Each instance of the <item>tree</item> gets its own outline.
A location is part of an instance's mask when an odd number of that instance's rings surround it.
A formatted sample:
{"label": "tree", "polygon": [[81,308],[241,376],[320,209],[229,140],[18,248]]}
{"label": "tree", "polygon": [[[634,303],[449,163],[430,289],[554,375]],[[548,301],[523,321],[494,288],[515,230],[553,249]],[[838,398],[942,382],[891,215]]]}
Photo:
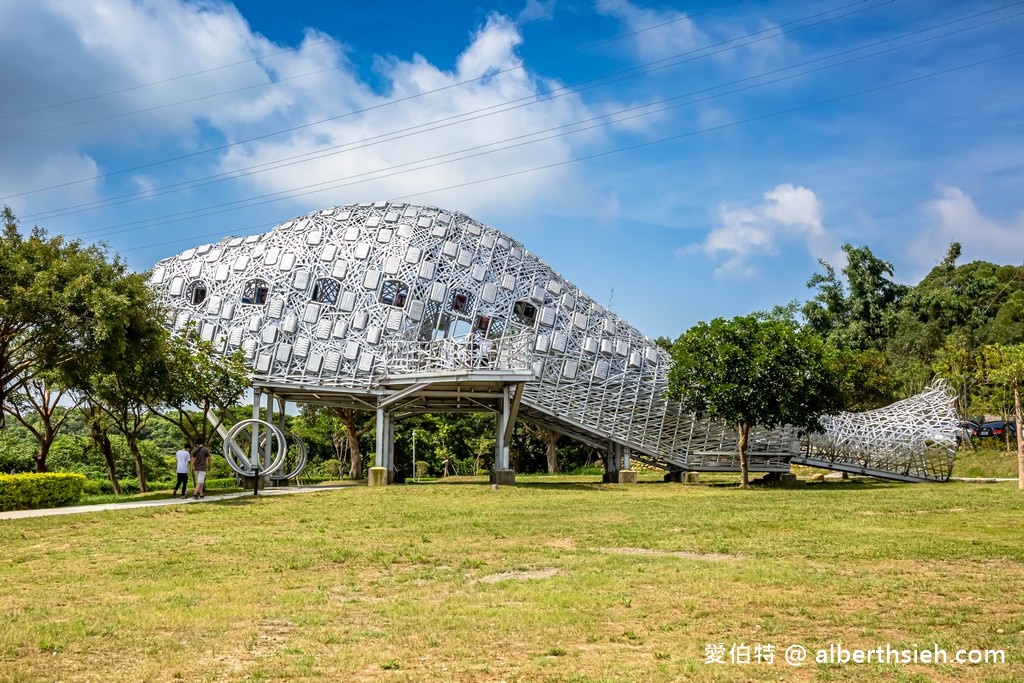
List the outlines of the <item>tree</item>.
{"label": "tree", "polygon": [[116,469],[115,456],[109,433],[111,426],[108,416],[98,405],[90,401],[86,401],[79,407],[89,428],[90,438],[103,457],[109,480],[115,494],[120,495],[121,489]]}
{"label": "tree", "polygon": [[1013,395],[1013,410],[1016,421],[1016,441],[1018,464],[1018,485],[1020,489],[1024,490],[1024,425],[1021,394],[1024,387],[1024,343],[1012,346],[993,346],[986,349],[986,355],[992,359],[989,375],[992,380],[1010,389]]}
{"label": "tree", "polygon": [[311,462],[331,460],[337,460],[339,472],[344,472],[344,461],[347,448],[347,431],[343,421],[332,411],[326,407],[310,404],[300,406],[299,415],[292,420],[289,428],[292,433],[302,438],[306,445]]}
{"label": "tree", "polygon": [[543,442],[545,447],[547,471],[550,475],[559,472],[557,454],[557,443],[562,434],[551,429],[540,426],[535,426],[530,430],[532,434]]}
{"label": "tree", "polygon": [[847,257],[847,263],[842,270],[846,285],[836,276],[835,268],[823,261],[818,261],[825,270],[825,274],[814,274],[807,283],[809,288],[817,288],[818,294],[804,306],[803,313],[810,328],[838,348],[851,348],[857,350],[882,349],[891,333],[900,301],[908,288],[891,281],[894,272],[892,264],[876,257],[868,247],[854,247],[848,243],[841,247]]}
{"label": "tree", "polygon": [[668,375],[667,398],[681,402],[684,410],[693,412],[700,418],[722,419],[737,429],[742,487],[749,486],[747,446],[751,427],[774,428],[788,424],[810,431],[820,431],[820,415],[837,412],[844,407],[840,380],[826,355],[824,344],[819,337],[798,327],[794,321],[751,315],[700,323],[678,338],[671,351],[673,363]]}
{"label": "tree", "polygon": [[163,375],[169,351],[168,333],[161,323],[161,318],[153,293],[141,275],[135,274],[122,278],[111,285],[105,306],[121,309],[120,317],[125,320],[126,330],[118,340],[118,347],[106,350],[105,360],[84,377],[77,378],[75,383],[88,400],[107,415],[115,428],[123,434],[133,459],[141,493],[148,491],[147,477],[139,444],[150,415],[148,406],[157,400],[158,387],[176,380]]}
{"label": "tree", "polygon": [[360,411],[349,408],[343,409],[339,408],[334,410],[335,415],[343,422],[347,436],[350,461],[349,479],[359,480],[363,479],[363,457],[360,442],[361,437],[375,427],[375,416],[372,412],[362,411],[362,420],[360,421]]}
{"label": "tree", "polygon": [[[202,340],[192,324],[167,338],[166,354],[162,356],[160,367],[153,369],[156,395],[147,399],[153,402],[149,407],[161,417],[177,426],[190,442],[211,444],[217,425],[211,424],[206,417],[235,403],[244,393],[249,383],[249,373],[241,351],[226,355],[218,353],[212,343]],[[199,412],[189,412],[189,405],[197,408]]]}
{"label": "tree", "polygon": [[77,401],[70,407],[60,405],[67,393],[62,387],[53,385],[49,380],[52,373],[41,373],[21,383],[21,391],[8,395],[3,409],[11,415],[36,438],[37,446],[32,456],[36,473],[48,471],[46,463],[49,452],[61,429],[81,401]]}
{"label": "tree", "polygon": [[[127,350],[127,341],[135,332],[136,300],[125,296],[125,289],[145,289],[143,276],[129,273],[127,265],[117,257],[109,258],[105,246],[87,246],[78,241],[66,241],[62,236],[52,237],[36,226],[26,238],[20,233],[17,220],[8,206],[3,208],[4,225],[0,245],[0,422],[7,410],[8,397],[16,393],[29,399],[78,389],[90,374],[121,362]],[[46,449],[42,442],[36,461],[36,471],[45,471]],[[34,406],[44,419],[55,403],[47,400]]]}

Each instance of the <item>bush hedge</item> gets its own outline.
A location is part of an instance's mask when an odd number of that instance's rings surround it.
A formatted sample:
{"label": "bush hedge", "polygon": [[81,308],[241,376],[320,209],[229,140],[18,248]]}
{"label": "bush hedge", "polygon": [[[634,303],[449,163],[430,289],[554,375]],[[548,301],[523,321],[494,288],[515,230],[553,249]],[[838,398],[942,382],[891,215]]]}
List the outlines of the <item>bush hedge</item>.
{"label": "bush hedge", "polygon": [[0,511],[35,509],[56,507],[75,503],[81,498],[86,480],[85,475],[70,473],[26,473],[28,474],[0,475]]}

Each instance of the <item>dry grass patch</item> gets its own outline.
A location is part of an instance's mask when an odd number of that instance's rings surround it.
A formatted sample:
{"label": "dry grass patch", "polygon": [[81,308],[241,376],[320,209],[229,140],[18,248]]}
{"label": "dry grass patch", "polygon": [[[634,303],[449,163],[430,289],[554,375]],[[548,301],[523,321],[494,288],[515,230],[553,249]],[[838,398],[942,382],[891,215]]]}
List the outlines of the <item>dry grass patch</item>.
{"label": "dry grass patch", "polygon": [[529,580],[537,580],[550,578],[559,574],[560,570],[556,568],[547,568],[545,569],[509,571],[501,572],[482,577],[478,581],[482,583],[495,583],[508,580],[520,581]]}
{"label": "dry grass patch", "polygon": [[604,553],[626,555],[648,555],[664,557],[674,557],[682,559],[711,562],[736,561],[743,559],[741,556],[721,553],[704,553],[688,551],[662,551],[643,548],[599,548],[598,551]]}

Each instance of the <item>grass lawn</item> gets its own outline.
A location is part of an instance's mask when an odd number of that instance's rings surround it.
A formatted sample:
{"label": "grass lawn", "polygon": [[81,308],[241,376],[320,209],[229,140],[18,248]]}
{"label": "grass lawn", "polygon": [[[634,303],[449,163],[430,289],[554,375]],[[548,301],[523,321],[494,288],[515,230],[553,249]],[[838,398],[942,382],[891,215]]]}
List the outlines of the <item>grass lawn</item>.
{"label": "grass lawn", "polygon": [[953,477],[983,477],[1018,478],[1018,463],[1016,450],[1008,451],[995,443],[990,439],[975,451],[965,449],[958,452],[953,472]]}
{"label": "grass lawn", "polygon": [[[374,489],[356,486],[307,494],[17,520],[0,520],[0,681],[225,681],[246,680],[399,681],[1024,681],[1024,494],[1011,484],[912,485],[858,481],[816,483],[797,488],[742,491],[724,486],[688,486],[647,481],[635,486],[599,485],[590,477],[520,477],[520,484],[493,490],[480,480],[436,482]],[[826,648],[834,642],[845,648],[941,649],[1002,649],[1004,664],[818,664],[790,667],[782,659],[787,645]],[[775,646],[775,663],[706,664],[708,644],[747,648]]]}

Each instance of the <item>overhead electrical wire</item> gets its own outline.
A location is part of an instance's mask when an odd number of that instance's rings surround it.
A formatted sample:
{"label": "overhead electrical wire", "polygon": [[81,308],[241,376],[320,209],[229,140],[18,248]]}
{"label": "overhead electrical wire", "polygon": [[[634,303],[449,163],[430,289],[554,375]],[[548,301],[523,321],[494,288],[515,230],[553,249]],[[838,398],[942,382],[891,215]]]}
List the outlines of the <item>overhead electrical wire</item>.
{"label": "overhead electrical wire", "polygon": [[[48,110],[92,101],[181,80],[216,72],[286,54],[295,54],[306,48],[338,42],[334,36],[321,40],[305,44],[300,48],[288,48],[242,60],[187,73],[125,87],[88,96],[0,115],[0,120],[37,113]],[[430,12],[372,27],[360,29],[362,34],[372,33],[415,21],[449,11],[452,7],[447,7],[442,11]],[[456,7],[479,4],[478,0],[468,0],[454,5]],[[613,0],[602,0],[597,4],[603,4]]]}
{"label": "overhead electrical wire", "polygon": [[[611,124],[617,121],[622,121],[704,101],[713,97],[721,97],[826,69],[829,69],[1020,16],[1020,13],[1002,17],[936,36],[932,36],[877,52],[759,83],[738,89],[722,92],[698,100],[692,100],[659,109],[650,109],[653,106],[730,86],[755,79],[761,79],[772,74],[780,73],[813,63],[832,59],[845,54],[861,51],[885,43],[901,40],[909,36],[929,32],[955,23],[959,23],[1024,3],[1016,2],[965,17],[927,27],[900,36],[886,39],[801,63],[792,65],[757,75],[583,120],[539,131],[535,131],[502,140],[342,178],[337,178],[319,183],[302,186],[276,193],[267,194],[156,218],[145,219],[123,224],[98,228],[81,234],[106,231],[104,234],[119,234],[123,232],[145,228],[151,225],[140,225],[140,224],[179,222],[203,217],[210,216],[310,194],[319,193],[331,189],[372,181],[411,171],[421,171],[444,163],[456,162],[490,153],[494,153],[559,137],[559,135],[550,135],[546,137],[536,137],[552,131],[564,130],[567,135]],[[695,130],[654,140],[650,140],[633,145],[606,150],[592,154],[460,183],[430,190],[405,195],[393,199],[404,199],[503,179],[678,140],[683,138],[790,113],[816,106],[819,106],[927,79],[932,78],[999,60],[1005,59],[1022,54],[1024,51],[1013,52],[721,125]],[[401,130],[380,134],[368,140],[373,140],[387,136],[395,136],[367,144],[367,139],[358,142],[317,150],[306,155],[299,155],[300,160],[296,161],[296,157],[265,163],[200,179],[188,181],[187,187],[179,188],[185,182],[159,189],[175,188],[174,190],[187,189],[214,182],[222,182],[236,178],[345,152],[350,152],[373,144],[381,144],[412,135],[417,135],[430,130],[459,124],[524,106],[528,106],[538,101],[532,94],[529,98],[520,98],[520,100],[530,100],[525,104],[516,104],[518,100],[513,100],[474,112],[463,112],[447,119],[419,124]],[[555,89],[547,93],[542,101],[580,92],[581,89],[571,90],[574,85]],[[630,70],[610,74],[583,82],[599,81],[581,90],[608,85],[608,77],[620,75]],[[66,209],[89,210],[125,202],[106,200],[96,206],[88,205],[88,208],[66,207]],[[791,23],[798,23],[807,19],[838,11],[854,5],[847,5],[801,19]],[[105,177],[128,171],[120,171],[79,181],[72,181],[70,184]],[[505,107],[499,111],[483,114],[481,116],[468,116],[498,107]],[[66,211],[66,213],[45,212],[45,215],[65,215],[79,211]],[[135,251],[150,246],[159,246],[155,244],[126,249],[122,251]],[[682,53],[666,59],[678,59],[681,56],[701,51],[699,49],[688,53]],[[624,119],[622,115],[637,110],[646,109]],[[110,230],[129,226],[139,226],[115,232]],[[777,31],[771,37],[782,35],[777,26],[770,30]],[[445,161],[437,161],[455,155],[466,155]],[[604,119],[612,119],[601,123],[585,126],[587,124]],[[354,179],[371,174],[374,176],[363,180]],[[125,195],[114,199],[125,199],[136,195]],[[177,158],[148,165],[149,166],[176,160]],[[492,148],[497,145],[507,145],[481,152],[487,148]],[[415,168],[399,170],[412,165],[417,165]],[[273,225],[273,223],[250,227],[264,227],[265,225]],[[242,144],[253,140],[243,141],[233,144]],[[207,153],[215,150],[206,150],[198,153]],[[416,96],[422,96],[429,93],[418,93]],[[315,125],[324,121],[305,125]],[[707,50],[711,45],[700,49]],[[344,146],[345,149],[333,151]],[[709,55],[700,55],[694,59]],[[278,131],[277,134],[290,131]],[[310,155],[319,155],[310,159]],[[39,192],[44,190],[35,190],[31,192]],[[175,243],[166,242],[159,245]],[[54,189],[56,186],[43,189]],[[869,7],[871,10],[878,5]],[[350,115],[361,112],[351,112]],[[449,121],[450,118],[459,120]],[[437,163],[423,164],[436,161]],[[444,125],[437,125],[446,121]],[[265,135],[255,139],[262,139]],[[250,173],[243,173],[244,171],[251,171]],[[748,34],[748,37],[757,34]],[[288,163],[279,163],[286,160]],[[455,84],[445,88],[461,84]],[[305,189],[305,192],[297,192]],[[235,230],[228,231],[229,234]],[[354,182],[344,182],[354,180]],[[359,145],[352,147],[353,144]],[[515,144],[506,144],[506,143],[515,143]]]}
{"label": "overhead electrical wire", "polygon": [[[69,129],[135,115],[216,98],[245,91],[271,87],[287,82],[342,69],[343,64],[243,87],[152,106],[146,108],[112,114],[96,118],[0,137],[0,141],[22,138]],[[740,0],[732,0],[724,4],[692,14],[685,14],[658,24],[652,25],[577,48],[538,59],[538,63],[620,40],[676,23],[732,5],[737,4]],[[509,30],[540,19],[529,19],[483,30],[477,33],[478,37],[491,32]],[[479,81],[493,76],[489,74],[485,76],[454,84],[455,86]],[[231,66],[267,59],[263,56],[235,63]],[[273,54],[276,55],[298,50],[286,50]],[[322,44],[331,41],[325,40],[314,44]],[[207,72],[203,71],[190,75],[199,75]],[[517,70],[523,67],[516,67],[508,70]],[[216,70],[223,67],[218,67],[207,71]],[[863,3],[869,0],[856,0]],[[884,0],[888,3],[896,0]],[[389,106],[390,102],[383,106]]]}
{"label": "overhead electrical wire", "polygon": [[[552,90],[545,99],[550,99],[550,93],[568,91],[575,88],[577,92],[618,82],[750,45],[890,4],[896,0],[886,0],[843,14],[784,30],[782,28],[802,23],[858,5],[864,5],[866,0],[857,1],[714,44],[686,51],[593,78],[587,79]],[[249,138],[167,159],[0,197],[4,200],[112,177],[239,146],[308,128],[347,117],[362,114],[475,82],[511,71],[520,70],[522,65],[490,73],[485,76],[451,84],[366,108]],[[479,110],[461,113],[438,121],[418,125],[411,128],[428,126],[454,118],[463,117],[518,101],[541,102],[534,94],[526,97]],[[65,210],[101,204],[94,202],[89,204],[55,209],[25,217],[32,218],[62,215]],[[663,26],[663,23],[582,47],[577,51]],[[229,175],[246,169],[242,168],[189,182],[200,184],[205,180]],[[110,202],[132,196],[152,196],[152,190],[111,198]],[[403,132],[409,128],[378,135],[370,139]],[[754,36],[762,37],[743,43],[736,42]],[[177,187],[187,183],[178,183],[169,187]],[[354,144],[347,143],[327,149]],[[1019,0],[1015,4],[1022,4],[1024,0]],[[585,84],[587,88],[577,88]]]}
{"label": "overhead electrical wire", "polygon": [[[127,168],[3,196],[0,200],[4,200],[125,174],[232,148],[309,128],[341,119],[371,112],[495,77],[502,74],[525,69],[522,65],[487,73],[483,76],[453,83],[368,107],[278,130],[245,139]],[[844,14],[788,31],[776,32],[781,27],[806,21],[865,3],[869,0],[857,0],[851,3],[812,14],[802,18],[740,36],[718,43],[687,51],[608,74],[601,78],[631,73],[638,75],[652,71],[648,67],[660,64],[666,64],[665,68],[722,52],[722,50],[705,54],[698,54],[717,47],[728,45],[744,38],[771,33],[766,39],[796,30],[800,30],[889,4],[896,0],[882,0],[872,5]],[[591,44],[569,51],[543,57],[539,61],[574,53],[666,25],[662,23]],[[681,62],[671,63],[683,57],[692,57]],[[728,49],[736,49],[746,44],[740,44]],[[719,5],[716,9],[729,5]]]}
{"label": "overhead electrical wire", "polygon": [[[992,20],[851,58],[767,80],[760,79],[864,50],[925,33],[973,18],[985,13],[942,23],[802,62],[733,81],[713,86],[572,122],[433,156],[364,172],[236,201],[232,205],[279,196],[295,196],[297,190],[322,191],[380,179],[507,150],[591,130],[627,120],[650,115],[773,84],[900,50],[975,29],[1024,14],[1023,12]],[[94,229],[79,234],[84,236],[122,227],[163,220],[219,207],[215,205],[177,214]],[[750,81],[759,82],[674,104],[669,103]],[[221,182],[241,176],[232,176],[209,182]],[[201,185],[197,183],[173,190],[188,189]],[[80,211],[69,211],[53,215],[66,215]],[[287,165],[301,163],[310,159],[304,159]],[[558,134],[544,135],[556,131],[564,131]],[[360,149],[370,145],[361,145],[353,149]],[[106,205],[125,203],[131,199]],[[274,170],[285,165],[273,165]],[[331,155],[351,151],[347,149]],[[387,143],[399,138],[388,138]],[[153,196],[151,191],[145,196]],[[458,156],[445,161],[440,160]],[[659,108],[659,104],[668,105]]]}
{"label": "overhead electrical wire", "polygon": [[[849,99],[948,74],[1024,54],[1024,49],[893,82],[743,119],[616,148],[574,158],[505,173],[414,193],[393,197],[392,200],[401,200],[485,183],[631,151],[767,119]],[[206,208],[217,210],[195,215],[175,214],[164,218],[147,220],[160,220],[162,225],[235,211],[239,208],[234,206],[237,202],[230,202]],[[244,208],[249,208],[309,194],[315,194],[332,188],[320,188],[300,193],[290,193],[284,196],[249,202]],[[221,232],[200,234],[207,236],[230,235],[250,228],[241,228]],[[158,243],[137,246],[123,251],[130,251],[169,243]],[[132,231],[141,228],[129,228],[120,232]],[[260,227],[277,223],[270,223],[252,227]],[[188,239],[194,241],[195,236]]]}
{"label": "overhead electrical wire", "polygon": [[[1024,49],[1013,52],[873,87],[789,108],[670,136],[561,161],[465,182],[394,197],[390,200],[405,200],[429,194],[462,188],[572,164],[661,144],[779,116],[876,92],[948,74],[1024,54]],[[199,233],[200,237],[223,237],[247,231],[277,225],[276,221],[215,232]],[[183,239],[140,245],[121,250],[127,252],[187,242],[194,243],[197,234]],[[252,204],[248,207],[274,202],[281,199],[273,199]],[[225,209],[225,211],[210,212],[202,215],[214,215],[236,209]],[[189,216],[175,221],[188,220],[196,216]],[[306,194],[311,194],[324,191],[319,189]]]}

